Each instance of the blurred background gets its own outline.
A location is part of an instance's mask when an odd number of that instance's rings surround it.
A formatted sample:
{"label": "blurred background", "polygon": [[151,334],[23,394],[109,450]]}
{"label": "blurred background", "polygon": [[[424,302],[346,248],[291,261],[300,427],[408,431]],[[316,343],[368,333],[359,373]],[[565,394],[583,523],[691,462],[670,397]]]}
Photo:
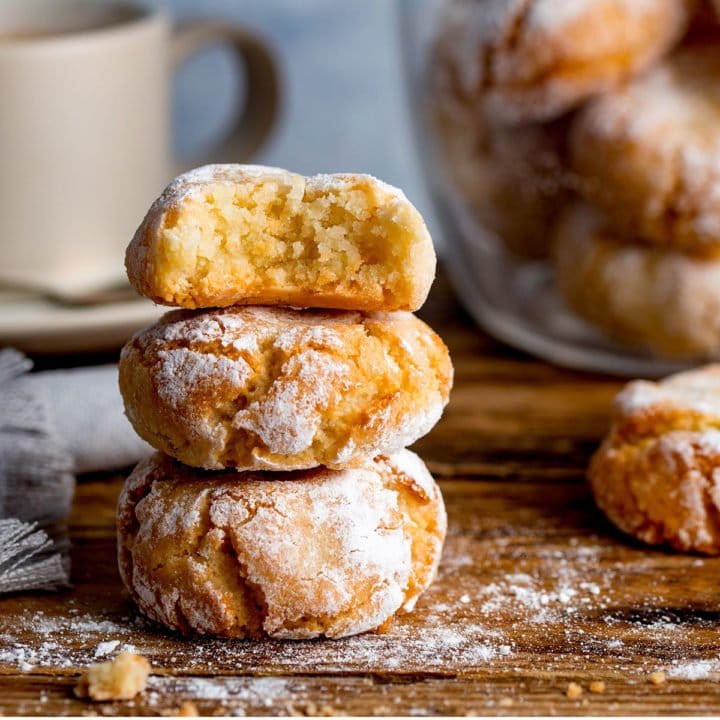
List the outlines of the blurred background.
{"label": "blurred background", "polygon": [[[401,188],[426,217],[432,215],[411,130],[400,38],[399,7],[393,0],[276,0],[260,2],[249,0],[144,0],[144,4],[166,10],[178,23],[191,19],[213,19],[241,24],[261,34],[272,47],[281,70],[282,102],[279,121],[269,142],[254,158],[257,162],[289,168],[303,174],[345,171],[370,173]],[[181,70],[174,86],[175,147],[184,159],[201,158],[214,139],[227,128],[242,97],[237,61],[230,49],[218,47],[202,52]]]}

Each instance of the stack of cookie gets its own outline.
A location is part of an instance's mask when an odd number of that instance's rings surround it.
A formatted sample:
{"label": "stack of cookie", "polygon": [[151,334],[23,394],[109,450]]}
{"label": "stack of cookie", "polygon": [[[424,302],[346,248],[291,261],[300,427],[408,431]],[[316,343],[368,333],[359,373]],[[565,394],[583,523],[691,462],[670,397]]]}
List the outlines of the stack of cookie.
{"label": "stack of cookie", "polygon": [[418,212],[399,191],[364,175],[327,175],[305,178],[279,169],[217,164],[178,177],[153,205],[127,251],[127,271],[134,288],[157,302],[186,309],[168,313],[159,323],[137,334],[124,348],[120,363],[120,386],[128,416],[139,435],[161,452],[137,467],[127,481],[119,502],[119,560],[122,579],[144,614],[174,629],[236,637],[341,637],[385,626],[399,610],[410,610],[435,576],[447,524],[441,493],[420,458],[404,448],[432,429],[448,400],[453,371],[446,347],[432,330],[410,313],[424,302],[434,275],[435,258],[430,238]]}
{"label": "stack of cookie", "polygon": [[433,56],[432,95],[436,125],[450,181],[472,213],[517,255],[553,258],[557,285],[570,307],[614,338],[664,356],[697,358],[720,351],[720,39],[720,28],[709,4],[686,0],[448,0],[441,15]]}

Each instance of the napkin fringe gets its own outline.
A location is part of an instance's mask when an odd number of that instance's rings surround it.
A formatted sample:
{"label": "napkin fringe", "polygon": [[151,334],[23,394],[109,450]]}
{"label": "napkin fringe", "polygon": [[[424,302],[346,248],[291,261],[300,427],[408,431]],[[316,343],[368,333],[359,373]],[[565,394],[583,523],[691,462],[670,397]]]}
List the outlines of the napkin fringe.
{"label": "napkin fringe", "polygon": [[68,583],[67,535],[54,540],[42,528],[65,518],[69,513],[74,486],[72,458],[57,435],[45,402],[25,384],[15,382],[32,368],[31,361],[15,349],[0,350],[0,593],[60,586]]}

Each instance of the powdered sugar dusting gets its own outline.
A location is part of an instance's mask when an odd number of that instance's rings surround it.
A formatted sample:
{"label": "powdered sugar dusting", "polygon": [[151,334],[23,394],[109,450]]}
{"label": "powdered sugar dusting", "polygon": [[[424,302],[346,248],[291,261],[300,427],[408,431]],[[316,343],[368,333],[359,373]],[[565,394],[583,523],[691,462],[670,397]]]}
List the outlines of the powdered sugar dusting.
{"label": "powdered sugar dusting", "polygon": [[129,418],[152,444],[192,466],[220,469],[228,465],[241,469],[284,469],[355,463],[360,457],[396,451],[416,441],[437,423],[446,404],[451,368],[446,351],[429,329],[409,313],[368,314],[334,311],[313,312],[276,308],[244,307],[193,313],[170,312],[162,322],[136,335],[121,359],[121,376],[140,373],[156,392],[159,404],[125,393]]}
{"label": "powdered sugar dusting", "polygon": [[[226,527],[236,551],[252,582],[262,588],[268,610],[264,625],[266,631],[281,637],[297,637],[302,628],[293,627],[299,618],[316,615],[328,619],[326,634],[332,636],[359,632],[379,625],[401,606],[411,569],[410,543],[397,512],[397,494],[384,488],[378,475],[368,470],[350,470],[337,473],[326,473],[309,482],[297,480],[281,487],[258,482],[244,488],[241,501],[223,494],[214,499],[210,511],[213,524]],[[323,545],[314,544],[310,553],[306,534],[308,526],[323,537]],[[358,608],[356,598],[366,596],[370,587],[374,588],[368,604]],[[308,629],[307,638],[317,634]]]}
{"label": "powdered sugar dusting", "polygon": [[720,679],[720,656],[714,659],[710,660],[691,661],[681,662],[668,668],[667,675],[672,678],[691,680],[711,679]]}
{"label": "powdered sugar dusting", "polygon": [[657,382],[639,380],[628,383],[618,395],[615,402],[617,409],[624,414],[630,415],[637,411],[646,411],[652,408],[671,408],[677,411],[687,410],[706,414],[709,420],[720,420],[720,365],[714,364],[699,369],[676,374]]}
{"label": "powdered sugar dusting", "polygon": [[239,188],[248,183],[256,183],[260,181],[272,181],[291,189],[290,193],[300,202],[304,194],[312,193],[342,192],[360,184],[367,184],[374,187],[385,195],[387,199],[394,199],[399,202],[408,203],[407,199],[402,190],[367,174],[352,173],[321,174],[305,177],[277,167],[245,164],[209,164],[191,170],[179,176],[172,181],[155,205],[168,206],[179,203],[186,197],[203,195],[211,189],[213,184],[231,185]]}
{"label": "powdered sugar dusting", "polygon": [[[233,427],[248,430],[258,435],[270,453],[287,455],[301,452],[311,446],[323,421],[325,411],[330,403],[349,389],[350,370],[347,364],[324,353],[310,349],[292,355],[281,368],[280,376],[265,396],[236,413],[233,419]],[[280,348],[284,340],[281,336],[277,343]]]}
{"label": "powdered sugar dusting", "polygon": [[186,348],[158,351],[159,366],[157,372],[157,388],[159,397],[173,409],[179,409],[187,405],[187,392],[188,388],[228,386],[238,393],[242,390],[254,371],[243,358],[233,359],[220,355],[199,352]]}

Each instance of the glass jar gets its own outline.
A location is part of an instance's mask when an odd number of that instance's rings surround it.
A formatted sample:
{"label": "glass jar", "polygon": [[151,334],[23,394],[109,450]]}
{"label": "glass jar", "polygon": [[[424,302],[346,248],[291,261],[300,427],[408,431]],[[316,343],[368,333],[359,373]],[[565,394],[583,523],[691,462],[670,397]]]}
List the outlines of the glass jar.
{"label": "glass jar", "polygon": [[[623,146],[617,153],[600,151],[582,137],[590,106],[608,104],[617,115],[622,102],[638,102],[651,130],[659,122],[641,101],[646,93],[662,109],[677,101],[680,130],[686,133],[697,119],[689,116],[697,99],[698,113],[712,113],[705,105],[717,103],[718,125],[707,145],[718,167],[716,193],[720,220],[720,90],[708,93],[691,87],[697,78],[695,53],[720,52],[720,26],[708,3],[692,18],[685,0],[435,0],[400,0],[403,48],[417,137],[431,194],[444,236],[443,263],[465,307],[481,327],[504,342],[561,365],[624,375],[661,376],[720,356],[720,228],[708,227],[709,245],[683,247],[680,226],[666,238],[641,216],[652,200],[641,196],[650,189],[622,174],[633,170],[632,159],[644,170],[635,147]],[[627,18],[608,20],[590,13],[613,5],[634,16],[640,37],[633,37]],[[585,75],[568,78],[557,62],[576,51],[583,61]],[[523,52],[537,67],[539,81],[512,75]],[[623,60],[614,67],[594,67],[610,49],[623,49]],[[670,136],[658,157],[678,157],[677,135]],[[690,53],[689,69],[673,69],[683,54]],[[646,184],[652,184],[656,168],[650,162]],[[637,145],[648,144],[640,123]],[[630,101],[618,96],[631,86]],[[601,80],[592,76],[596,69],[607,76]],[[650,17],[662,5],[663,17]],[[663,209],[677,219],[677,208]]]}

